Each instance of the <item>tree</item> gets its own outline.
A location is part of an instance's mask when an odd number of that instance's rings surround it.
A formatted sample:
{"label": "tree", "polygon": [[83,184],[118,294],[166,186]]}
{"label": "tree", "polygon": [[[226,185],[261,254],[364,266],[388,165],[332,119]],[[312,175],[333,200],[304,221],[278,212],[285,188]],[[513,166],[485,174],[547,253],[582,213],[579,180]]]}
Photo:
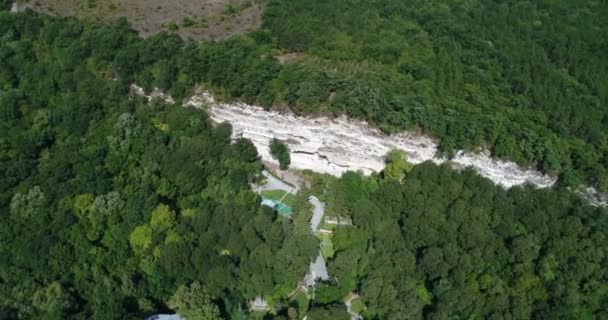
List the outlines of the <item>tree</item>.
{"label": "tree", "polygon": [[12,214],[20,219],[24,219],[26,221],[29,219],[33,219],[40,215],[40,214],[45,208],[46,197],[44,192],[39,186],[35,186],[29,190],[27,194],[17,193],[13,198],[10,205],[10,210]]}
{"label": "tree", "polygon": [[38,289],[34,294],[32,298],[32,305],[41,313],[41,317],[49,319],[65,319],[65,315],[66,311],[73,306],[74,302],[68,292],[57,282],[53,282],[46,287]]}
{"label": "tree", "polygon": [[[226,305],[243,306],[248,293],[260,288],[267,294],[291,291],[306,270],[318,244],[304,220],[298,222],[306,233],[292,234],[290,222],[272,215],[259,207],[259,198],[250,188],[249,182],[259,175],[261,164],[255,147],[249,140],[241,139],[232,144],[230,124],[213,125],[205,111],[192,108],[167,108],[164,102],[128,97],[129,85],[134,82],[150,89],[155,86],[174,86],[175,81],[182,83],[182,95],[194,82],[208,77],[210,62],[222,77],[219,84],[242,89],[240,70],[252,69],[248,77],[259,78],[248,94],[257,95],[279,65],[273,58],[266,58],[261,69],[254,68],[259,51],[239,40],[206,47],[191,41],[184,53],[184,44],[178,37],[164,34],[141,39],[124,24],[108,26],[70,19],[56,19],[35,13],[14,15],[3,12],[0,16],[0,170],[0,214],[6,223],[0,224],[0,250],[5,256],[0,262],[0,318],[95,318],[112,319],[135,318],[155,311],[168,292],[175,292],[177,283],[204,283],[206,291]],[[177,303],[188,319],[219,317],[218,308],[208,298],[199,305],[194,301]],[[35,58],[32,47],[53,46],[44,62]],[[179,290],[196,296],[198,284]],[[269,261],[276,261],[273,272],[265,273]]]}
{"label": "tree", "polygon": [[[179,284],[202,283],[208,293],[204,299],[182,297],[183,310],[213,318],[219,315],[209,296],[222,301],[226,314],[244,319],[245,300],[261,293],[278,300],[294,288],[318,250],[317,238],[309,232],[309,214],[297,210],[293,222],[271,214],[248,185],[261,169],[254,145],[245,139],[232,144],[230,124],[213,125],[203,109],[167,107],[161,99],[150,104],[143,98],[128,98],[129,85],[135,82],[149,90],[159,85],[179,99],[197,82],[224,98],[289,107],[295,112],[357,117],[388,132],[417,128],[438,138],[443,152],[487,146],[496,155],[560,174],[562,184],[586,183],[605,188],[608,164],[606,87],[605,30],[606,1],[399,1],[270,1],[265,9],[264,28],[257,36],[234,37],[224,41],[197,43],[164,33],[141,39],[123,21],[107,26],[69,18],[57,19],[35,13],[19,14],[0,13],[0,213],[0,318],[133,319],[153,311]],[[327,262],[336,283],[319,289],[317,297],[328,303],[356,290],[367,307],[364,316],[371,319],[607,318],[607,246],[606,210],[594,209],[564,188],[540,190],[524,187],[505,190],[467,170],[460,172],[426,163],[409,170],[399,152],[388,155],[385,173],[366,178],[349,172],[342,179],[323,177],[313,187],[316,195],[327,200],[327,211],[355,224],[334,227],[335,256]],[[341,318],[345,307],[312,301],[311,318]],[[282,49],[305,51],[306,60],[280,64],[273,57]],[[197,292],[190,284],[182,292]]]}
{"label": "tree", "polygon": [[386,157],[386,166],[383,172],[384,176],[389,179],[401,181],[405,176],[408,173],[412,170],[413,166],[407,162],[407,158],[405,152],[401,150],[396,149],[389,152]]}
{"label": "tree", "polygon": [[235,151],[236,155],[246,162],[254,162],[258,160],[258,153],[256,148],[254,144],[250,140],[242,138],[238,138],[235,143]]}
{"label": "tree", "polygon": [[336,304],[330,304],[332,305],[318,306],[313,306],[307,314],[307,318],[313,320],[335,319],[336,320],[345,320],[350,319],[350,315],[348,314],[346,309],[344,305]]}
{"label": "tree", "polygon": [[273,157],[275,159],[279,161],[280,169],[283,170],[287,170],[290,164],[290,151],[287,145],[283,142],[275,138],[270,142],[270,153]]}
{"label": "tree", "polygon": [[220,319],[220,315],[219,308],[212,301],[206,289],[198,282],[192,282],[189,286],[181,285],[170,299],[168,303],[170,307],[174,309],[183,317],[190,320],[215,320]]}
{"label": "tree", "polygon": [[175,21],[169,21],[167,24],[167,29],[170,31],[176,31],[180,28],[179,27]]}
{"label": "tree", "polygon": [[5,10],[9,10],[11,6],[11,4],[15,1],[11,0],[0,0],[0,11]]}

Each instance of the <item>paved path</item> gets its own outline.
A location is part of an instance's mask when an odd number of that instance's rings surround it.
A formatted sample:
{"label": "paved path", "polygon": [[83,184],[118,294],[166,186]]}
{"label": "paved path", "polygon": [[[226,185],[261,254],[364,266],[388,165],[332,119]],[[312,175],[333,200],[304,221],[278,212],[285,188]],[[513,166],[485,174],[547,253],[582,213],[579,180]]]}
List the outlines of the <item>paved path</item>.
{"label": "paved path", "polygon": [[317,231],[324,214],[325,204],[319,200],[319,199],[314,196],[310,196],[308,200],[313,206],[313,214],[312,218],[310,222],[313,233]]}
{"label": "paved path", "polygon": [[276,178],[268,172],[264,170],[262,173],[267,180],[266,184],[262,186],[259,186],[256,191],[259,193],[262,191],[271,190],[282,190],[289,193],[294,194],[296,194],[298,190],[295,188]]}
{"label": "paved path", "polygon": [[[320,251],[319,252],[317,258],[310,263],[309,270],[304,279],[304,283],[308,286],[314,286],[317,279],[325,280],[329,280],[329,276],[326,263]],[[259,193],[266,190],[281,190],[295,195],[299,190],[276,178],[265,170],[261,173],[266,177],[267,181],[265,185],[257,187],[257,192]],[[316,197],[311,195],[308,200],[313,206],[313,216],[310,222],[312,231],[314,234],[316,232],[323,217],[325,208],[325,204]]]}
{"label": "paved path", "polygon": [[320,251],[315,261],[311,262],[309,267],[309,271],[304,279],[305,285],[312,288],[315,284],[317,279],[326,280],[330,279],[327,268],[326,263]]}
{"label": "paved path", "polygon": [[[317,256],[309,265],[309,270],[304,277],[303,284],[306,287],[314,287],[317,281],[317,280],[326,281],[330,279],[330,278],[326,262],[320,250]],[[265,185],[257,187],[256,193],[260,193],[266,190],[282,190],[286,192],[283,199],[287,193],[295,194],[299,191],[297,187],[293,187],[272,175],[267,171],[265,170],[261,172],[268,181]],[[310,221],[311,231],[316,233],[323,218],[325,209],[325,204],[316,197],[311,195],[308,199],[309,203],[313,206],[313,215]],[[345,303],[352,320],[362,319],[362,316],[356,314],[351,311],[351,299]]]}
{"label": "paved path", "polygon": [[[317,279],[325,280],[329,280],[329,275],[326,264],[320,250],[315,261],[311,262],[309,267],[309,271],[304,280],[307,286],[314,286]],[[313,233],[316,232],[322,219],[324,214],[325,204],[318,199],[314,196],[310,196],[308,200],[313,206],[313,216],[310,222]]]}

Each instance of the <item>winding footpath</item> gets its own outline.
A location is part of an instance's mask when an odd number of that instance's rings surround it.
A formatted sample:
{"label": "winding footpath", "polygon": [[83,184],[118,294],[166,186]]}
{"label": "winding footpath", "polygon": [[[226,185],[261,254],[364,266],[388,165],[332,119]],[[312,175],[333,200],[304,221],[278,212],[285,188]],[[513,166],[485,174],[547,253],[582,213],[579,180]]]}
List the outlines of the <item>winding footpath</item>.
{"label": "winding footpath", "polygon": [[275,190],[282,190],[288,193],[294,194],[295,195],[298,191],[298,189],[289,185],[271,174],[267,171],[262,171],[262,175],[266,178],[267,182],[266,184],[257,187],[256,192],[259,193],[262,191]]}
{"label": "winding footpath", "polygon": [[[305,276],[303,282],[307,287],[313,287],[318,279],[325,280],[329,280],[330,278],[324,258],[319,250],[318,254],[316,259],[310,263],[308,272]],[[262,174],[267,180],[266,184],[256,187],[256,192],[259,193],[266,190],[281,190],[295,195],[298,191],[298,189],[287,184],[274,176],[267,171],[263,170]],[[313,215],[310,222],[312,234],[316,233],[324,215],[326,205],[317,198],[311,195],[308,200],[313,205]]]}
{"label": "winding footpath", "polygon": [[313,215],[311,219],[311,228],[313,233],[316,233],[318,229],[320,223],[324,215],[325,205],[324,203],[314,196],[310,196],[308,200],[313,206]]}
{"label": "winding footpath", "polygon": [[[325,260],[320,250],[319,251],[317,257],[310,265],[308,274],[304,277],[304,283],[309,287],[314,287],[317,279],[326,280],[330,279]],[[313,234],[317,232],[320,223],[324,215],[325,209],[325,204],[317,198],[311,195],[308,200],[313,206],[313,215],[310,223]]]}

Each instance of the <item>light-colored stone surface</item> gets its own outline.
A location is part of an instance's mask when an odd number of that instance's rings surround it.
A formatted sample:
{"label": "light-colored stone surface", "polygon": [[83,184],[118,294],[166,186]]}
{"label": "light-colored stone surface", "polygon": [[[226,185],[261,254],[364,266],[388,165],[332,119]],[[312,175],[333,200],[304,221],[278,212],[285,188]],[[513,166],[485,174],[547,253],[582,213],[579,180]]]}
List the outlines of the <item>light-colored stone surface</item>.
{"label": "light-colored stone surface", "polygon": [[13,13],[23,12],[26,8],[26,5],[23,3],[19,1],[14,1],[11,6],[10,12]]}
{"label": "light-colored stone surface", "polygon": [[[291,167],[299,169],[308,169],[318,172],[339,176],[348,170],[361,171],[365,174],[381,171],[384,167],[384,157],[391,149],[400,149],[406,151],[409,162],[416,164],[429,160],[438,163],[444,163],[446,159],[436,157],[438,149],[437,142],[428,137],[406,132],[387,136],[363,122],[342,117],[338,119],[298,117],[291,113],[271,111],[255,106],[238,103],[229,104],[216,102],[210,94],[205,92],[188,99],[187,105],[206,108],[212,120],[216,122],[227,122],[232,125],[234,137],[242,137],[250,139],[256,146],[261,157],[267,161],[274,161],[269,153],[269,143],[274,138],[282,140],[289,146],[291,153]],[[492,159],[488,152],[474,153],[458,152],[455,158],[449,161],[456,167],[472,167],[481,175],[506,188],[527,183],[543,188],[552,186],[557,178],[544,175],[537,171],[524,169],[513,162]]]}
{"label": "light-colored stone surface", "polygon": [[318,199],[318,198],[314,196],[310,196],[308,200],[313,206],[313,215],[310,222],[313,233],[316,232],[323,217],[324,213],[325,204]]}
{"label": "light-colored stone surface", "polygon": [[326,263],[320,251],[316,259],[310,263],[309,270],[304,279],[304,282],[307,287],[313,287],[318,279],[325,281],[330,279],[327,268]]}
{"label": "light-colored stone surface", "polygon": [[[392,149],[400,149],[406,151],[410,162],[416,164],[426,161],[432,161],[439,164],[449,160],[437,157],[437,142],[430,138],[405,132],[400,134],[387,136],[363,122],[342,117],[337,119],[299,117],[287,112],[281,113],[242,103],[225,104],[217,102],[209,92],[203,92],[188,99],[184,105],[206,109],[214,122],[229,122],[233,129],[233,137],[244,137],[250,139],[255,145],[264,162],[277,163],[269,154],[269,144],[272,137],[284,140],[290,147],[293,168],[306,169],[338,176],[349,170],[355,171],[359,170],[366,174],[383,170],[385,154]],[[492,159],[488,151],[477,153],[468,153],[460,151],[455,158],[448,161],[456,168],[472,167],[481,175],[506,188],[527,183],[541,188],[552,187],[558,179],[533,170],[521,168],[515,162]],[[584,186],[574,191],[595,207],[608,207],[608,195],[598,192],[593,188]],[[132,85],[132,94],[145,96],[149,100],[156,96],[168,103],[173,103],[173,98],[155,89],[150,95],[146,95],[140,87]]]}
{"label": "light-colored stone surface", "polygon": [[156,98],[160,99],[165,103],[170,104],[174,104],[175,102],[173,98],[169,95],[163,92],[158,88],[154,88],[154,90],[148,95],[147,96],[143,88],[138,86],[134,84],[132,84],[130,88],[131,90],[131,94],[144,97],[145,98],[149,101]]}
{"label": "light-colored stone surface", "polygon": [[592,205],[596,207],[608,207],[608,194],[598,192],[595,188],[591,187],[581,187],[575,191],[576,193],[588,201]]}
{"label": "light-colored stone surface", "polygon": [[266,171],[262,171],[262,175],[266,178],[266,184],[259,186],[256,191],[259,193],[262,191],[273,190],[282,190],[288,193],[296,194],[298,190],[273,176],[273,175]]}

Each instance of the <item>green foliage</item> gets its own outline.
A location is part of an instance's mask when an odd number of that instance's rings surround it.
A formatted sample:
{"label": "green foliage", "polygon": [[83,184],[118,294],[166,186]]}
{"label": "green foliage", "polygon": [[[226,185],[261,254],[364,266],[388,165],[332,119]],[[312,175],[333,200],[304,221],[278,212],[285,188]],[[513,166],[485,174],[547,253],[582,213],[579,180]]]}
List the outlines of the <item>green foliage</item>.
{"label": "green foliage", "polygon": [[155,230],[161,231],[165,231],[171,229],[175,226],[175,213],[171,211],[171,210],[167,205],[161,204],[152,212],[150,223],[151,228]]}
{"label": "green foliage", "polygon": [[360,298],[358,298],[351,301],[351,311],[357,314],[359,314],[365,309],[365,305],[362,303]]}
{"label": "green foliage", "polygon": [[332,305],[318,306],[313,306],[309,311],[307,315],[307,319],[316,320],[328,319],[345,320],[350,319],[350,315],[348,314],[346,309],[344,305],[336,304],[330,304]]}
{"label": "green foliage", "polygon": [[[360,118],[388,132],[414,128],[437,137],[444,155],[453,156],[458,149],[489,148],[495,156],[509,159],[559,176],[561,183],[574,187],[583,182],[608,191],[607,78],[605,70],[608,62],[598,49],[606,46],[608,28],[603,19],[608,8],[605,2],[589,2],[579,5],[571,1],[533,2],[500,2],[480,0],[465,2],[421,1],[284,1],[274,0],[265,5],[264,30],[220,42],[202,43],[184,42],[174,35],[161,34],[142,41],[121,20],[116,27],[100,26],[86,33],[74,22],[48,22],[43,35],[50,47],[60,43],[57,25],[71,23],[70,41],[77,39],[82,46],[62,58],[66,64],[86,61],[97,75],[118,76],[126,83],[136,82],[150,91],[155,86],[168,91],[177,99],[184,97],[195,84],[203,83],[221,96],[240,99],[265,106],[286,105],[297,114],[329,113]],[[14,106],[20,98],[19,91],[9,90],[0,96],[0,117],[14,120],[21,111]],[[279,50],[305,52],[303,60],[282,65],[271,55]],[[41,109],[41,124],[31,145],[42,149],[50,136]],[[11,29],[11,16],[4,15],[0,32],[9,40],[19,34]],[[48,50],[37,47],[25,61],[39,58],[48,62]],[[0,78],[11,83],[16,79],[12,68],[1,68]],[[241,11],[252,3],[245,0],[241,5],[226,7],[229,12]],[[73,123],[73,130],[81,130],[91,119]],[[14,47],[1,53],[3,60],[11,60]],[[42,91],[53,86],[30,83]],[[22,29],[35,17],[19,22]],[[175,30],[178,26],[174,21],[167,26]],[[94,118],[96,108],[86,115]],[[13,168],[22,175],[24,168]],[[91,51],[95,57],[83,56]]]}
{"label": "green foliage", "polygon": [[298,314],[302,315],[303,316],[306,312],[308,309],[310,304],[310,300],[308,295],[305,291],[302,291],[298,292],[295,298],[296,303],[298,308]]}
{"label": "green foliage", "polygon": [[400,181],[404,178],[407,173],[411,171],[413,166],[407,162],[406,154],[401,150],[393,150],[388,153],[386,160],[386,166],[383,171],[384,178]]}
{"label": "green foliage", "polygon": [[[284,295],[298,283],[319,246],[309,228],[310,208],[305,199],[295,198],[293,222],[279,218],[260,206],[248,184],[261,170],[255,146],[243,138],[231,144],[229,125],[211,126],[204,111],[169,107],[128,96],[129,84],[136,82],[149,91],[156,86],[180,100],[199,82],[222,95],[265,105],[286,105],[299,114],[323,112],[362,118],[387,131],[418,128],[440,138],[442,151],[451,156],[456,149],[489,146],[494,154],[559,175],[563,185],[587,183],[608,189],[607,95],[606,62],[602,49],[606,47],[606,2],[386,1],[268,1],[264,20],[265,30],[220,42],[192,43],[166,33],[141,39],[121,20],[111,27],[69,19],[0,12],[0,245],[0,315],[8,318],[61,319],[107,319],[144,318],[170,299],[187,312],[215,316],[220,305],[222,314],[243,318],[245,301],[259,295]],[[364,178],[351,172],[338,179],[319,177],[311,187],[327,200],[327,214],[352,219],[354,228],[336,228],[333,239],[336,254],[327,264],[340,281],[318,286],[317,298],[325,303],[336,303],[350,291],[360,292],[366,318],[541,318],[545,319],[608,318],[608,288],[605,210],[592,209],[565,189],[535,190],[525,187],[505,191],[467,170],[462,173],[424,163],[410,171],[401,155],[393,153],[383,177]],[[341,304],[312,306],[309,319],[349,318]],[[273,49],[304,52],[303,61],[281,65],[272,57]],[[280,147],[278,160],[289,163],[289,151]]]}
{"label": "green foliage", "polygon": [[344,297],[348,294],[350,288],[342,284],[342,280],[346,280],[346,278],[342,279],[343,274],[340,274],[340,283],[320,283],[316,285],[315,292],[315,297],[314,301],[321,304],[340,303]]}
{"label": "green foliage", "polygon": [[294,205],[297,200],[295,195],[288,193],[282,190],[266,190],[261,193],[261,195],[274,200],[279,201],[280,201],[288,206],[293,208]]}
{"label": "green foliage", "polygon": [[224,8],[223,14],[226,15],[233,15],[237,13],[237,7],[233,5],[229,4]]}
{"label": "green foliage", "polygon": [[185,27],[190,27],[195,25],[196,23],[193,19],[187,16],[186,16],[182,18],[182,26]]}
{"label": "green foliage", "polygon": [[[159,86],[181,94],[195,82],[176,68],[176,57],[193,53],[192,49],[176,37],[164,35],[141,39],[121,22],[113,26],[94,25],[70,19],[46,17],[34,13],[12,14],[0,12],[0,216],[5,223],[0,224],[0,317],[31,319],[109,319],[142,318],[170,307],[162,303],[175,294],[176,306],[195,317],[215,318],[220,306],[228,306],[220,312],[237,314],[246,301],[258,295],[272,296],[280,288],[294,288],[307,269],[310,260],[316,253],[316,241],[312,235],[291,230],[303,230],[305,221],[280,219],[261,207],[249,184],[259,173],[261,168],[256,149],[250,141],[242,139],[232,145],[230,126],[213,126],[203,111],[190,108],[175,108],[129,96],[129,85],[135,81],[149,88]],[[208,297],[198,305],[186,297]],[[178,290],[180,284],[197,283]],[[205,57],[215,56],[206,51]]]}
{"label": "green foliage", "polygon": [[9,10],[11,6],[14,1],[12,0],[0,0],[0,11],[7,10]]}
{"label": "green foliage", "polygon": [[35,186],[29,190],[27,194],[17,193],[12,199],[10,206],[10,211],[13,217],[17,219],[22,219],[26,221],[40,216],[45,208],[45,194],[39,186]]}
{"label": "green foliage", "polygon": [[235,16],[239,14],[244,10],[252,6],[252,2],[249,0],[243,0],[239,4],[233,5],[235,4],[230,4],[226,5],[223,11],[223,15]]}
{"label": "green foliage", "polygon": [[320,249],[323,255],[326,259],[330,259],[333,258],[334,254],[335,253],[331,235],[325,234],[323,234],[319,237],[321,237]]}
{"label": "green foliage", "polygon": [[135,252],[142,253],[149,248],[152,243],[152,229],[147,225],[143,225],[135,228],[132,232],[129,237],[129,241],[132,247]]}
{"label": "green foliage", "polygon": [[180,28],[179,27],[176,22],[171,20],[167,24],[167,29],[170,31],[176,31]]}
{"label": "green foliage", "polygon": [[220,320],[220,312],[217,306],[212,302],[210,297],[205,288],[198,282],[195,282],[188,286],[181,285],[169,301],[169,305],[178,311],[180,315],[187,319],[200,320]]}
{"label": "green foliage", "polygon": [[32,306],[37,309],[41,316],[50,318],[51,319],[61,319],[66,315],[65,311],[70,309],[74,303],[73,299],[58,282],[53,282],[46,287],[38,289],[34,294],[32,298]]}
{"label": "green foliage", "polygon": [[[575,185],[584,181],[605,188],[608,177],[608,166],[606,162],[608,79],[605,72],[608,62],[597,48],[605,47],[608,40],[608,26],[604,19],[608,6],[605,2],[587,2],[581,5],[572,1],[451,1],[345,1],[273,0],[266,5],[263,23],[275,37],[280,48],[289,52],[305,52],[306,75],[321,74],[329,81],[317,80],[333,94],[331,100],[321,92],[314,94],[320,99],[304,109],[297,103],[303,98],[292,94],[283,95],[293,109],[315,113],[317,104],[327,105],[330,111],[364,119],[386,130],[421,129],[439,138],[443,152],[451,157],[456,150],[488,146],[496,157],[507,157],[525,165],[534,165],[546,172],[563,175],[561,182]],[[283,68],[281,74],[298,67],[295,63]],[[300,74],[301,91],[308,76]]]}
{"label": "green foliage", "polygon": [[270,153],[272,157],[279,161],[280,169],[283,170],[287,170],[290,164],[290,152],[288,147],[285,143],[275,138],[271,142],[269,147],[270,149]]}
{"label": "green foliage", "polygon": [[[507,191],[480,177],[471,170],[456,172],[448,167],[425,163],[414,167],[403,181],[398,182],[387,175],[358,180],[358,189],[371,189],[365,185],[379,184],[375,191],[362,193],[357,201],[343,201],[342,215],[352,218],[355,227],[339,227],[334,230],[335,258],[328,261],[331,274],[339,275],[339,283],[318,285],[316,299],[327,303],[351,291],[339,292],[350,277],[354,282],[348,290],[357,289],[366,308],[364,317],[384,319],[394,316],[416,319],[433,319],[448,315],[464,319],[501,316],[512,318],[580,318],[582,313],[597,319],[604,317],[608,291],[608,274],[603,266],[608,255],[605,247],[596,245],[608,237],[608,226],[603,210],[590,206],[567,189],[537,190],[530,187],[517,187]],[[346,175],[335,183],[339,186],[356,180]],[[336,200],[330,192],[327,198],[328,208]]]}

